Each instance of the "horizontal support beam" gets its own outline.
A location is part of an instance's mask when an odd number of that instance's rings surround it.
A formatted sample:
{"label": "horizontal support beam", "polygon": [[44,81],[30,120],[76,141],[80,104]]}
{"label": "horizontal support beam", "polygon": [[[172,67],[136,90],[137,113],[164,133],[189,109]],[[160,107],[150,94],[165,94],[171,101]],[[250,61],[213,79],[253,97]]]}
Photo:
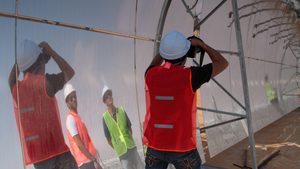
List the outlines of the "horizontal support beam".
{"label": "horizontal support beam", "polygon": [[241,103],[228,91],[216,80],[214,79],[216,78],[212,78],[212,79],[225,93],[230,97],[242,108],[244,109],[242,110],[246,110],[245,106]]}
{"label": "horizontal support beam", "polygon": [[4,17],[13,18],[35,22],[41,23],[58,26],[76,29],[93,32],[105,34],[122,37],[146,41],[156,42],[156,40],[151,38],[140,36],[135,35],[131,35],[123,33],[110,31],[99,28],[96,28],[78,25],[51,20],[50,20],[39,18],[28,16],[21,15],[17,15],[13,13],[0,12],[0,16]]}
{"label": "horizontal support beam", "polygon": [[231,120],[226,121],[211,125],[201,128],[197,127],[198,130],[200,130],[200,133],[204,133],[205,131],[205,130],[216,127],[222,125],[233,122],[240,120],[242,120],[246,118],[244,117],[238,117],[240,118],[236,118]]}
{"label": "horizontal support beam", "polygon": [[[230,95],[230,92],[225,89],[217,80],[214,79],[216,78],[212,78],[212,79],[225,93],[230,97],[240,106],[245,110],[247,109],[234,97],[231,93]],[[194,63],[198,66],[200,66],[199,62],[198,64],[193,58],[193,63]]]}
{"label": "horizontal support beam", "polygon": [[300,93],[298,94],[282,94],[285,96],[289,96],[300,97]]}
{"label": "horizontal support beam", "polygon": [[220,50],[216,50],[219,52],[223,54],[230,54],[235,55],[239,55],[239,53],[237,52],[230,51]]}
{"label": "horizontal support beam", "polygon": [[246,115],[240,114],[229,112],[217,110],[205,108],[199,107],[196,108],[199,110],[200,110],[212,112],[216,113],[229,115],[233,116],[242,117],[246,117]]}
{"label": "horizontal support beam", "polygon": [[218,9],[228,0],[222,0],[214,9],[210,11],[210,13],[205,16],[204,19],[201,20],[198,24],[194,25],[194,29],[200,26],[212,15],[218,10],[216,9]]}
{"label": "horizontal support beam", "polygon": [[[261,58],[248,57],[244,57],[247,59],[249,59],[263,62],[275,64],[282,65],[284,65],[292,67],[297,67],[293,65],[284,64],[286,63],[281,63],[269,60],[259,59]],[[237,52],[232,51],[220,50],[216,50],[222,54],[226,54],[233,55],[239,57],[239,53]]]}

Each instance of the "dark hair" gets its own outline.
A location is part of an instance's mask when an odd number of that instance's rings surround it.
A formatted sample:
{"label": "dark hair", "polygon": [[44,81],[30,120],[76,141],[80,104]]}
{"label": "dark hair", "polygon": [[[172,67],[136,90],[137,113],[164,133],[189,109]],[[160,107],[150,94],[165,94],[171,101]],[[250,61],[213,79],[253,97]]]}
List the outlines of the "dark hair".
{"label": "dark hair", "polygon": [[[196,53],[200,53],[201,51],[201,53],[205,52],[204,49],[203,49],[199,46],[192,46],[192,44],[187,54],[186,53],[186,57],[193,58],[195,58],[196,54]],[[195,36],[191,36],[186,39],[190,41],[193,39],[197,39],[203,42],[203,40]]]}
{"label": "dark hair", "polygon": [[175,64],[180,63],[186,59],[186,58],[184,55],[183,57],[173,60],[171,60],[165,59],[166,62],[171,62],[169,63]]}
{"label": "dark hair", "polygon": [[189,50],[188,51],[183,57],[173,60],[170,60],[166,59],[164,60],[173,64],[177,64],[183,62],[186,58],[190,57],[188,58],[194,58],[195,56],[195,48],[194,46],[190,46]]}
{"label": "dark hair", "polygon": [[190,48],[186,54],[185,57],[191,58],[195,58],[196,51],[196,47],[191,45]]}
{"label": "dark hair", "polygon": [[31,72],[35,70],[39,65],[42,60],[42,59],[41,55],[42,57],[41,53],[38,57],[38,59],[28,68],[23,72]]}
{"label": "dark hair", "polygon": [[70,99],[70,94],[72,93],[69,93],[65,99],[66,104]]}
{"label": "dark hair", "polygon": [[46,63],[50,60],[50,56],[47,55],[43,53],[41,53],[38,57],[36,61],[27,69],[26,68],[25,72],[31,72],[39,66],[39,64],[43,62]]}
{"label": "dark hair", "polygon": [[112,90],[108,89],[110,90],[107,90],[104,94],[102,98],[102,99],[104,103],[106,99],[108,94],[111,94],[112,96]]}

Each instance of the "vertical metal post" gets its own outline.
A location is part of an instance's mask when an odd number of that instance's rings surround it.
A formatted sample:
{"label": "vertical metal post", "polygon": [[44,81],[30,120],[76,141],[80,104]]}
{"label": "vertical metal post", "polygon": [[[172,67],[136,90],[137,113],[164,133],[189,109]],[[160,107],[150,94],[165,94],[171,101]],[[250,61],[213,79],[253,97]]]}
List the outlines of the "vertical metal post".
{"label": "vertical metal post", "polygon": [[[17,65],[17,32],[18,25],[19,8],[19,0],[15,0],[15,17],[14,34],[15,35],[14,39],[15,51],[14,49],[15,61],[15,65]],[[17,105],[18,109],[17,109],[19,116],[21,113],[20,114],[19,91],[18,75],[18,71],[17,68],[15,74],[16,78],[16,82],[17,96]],[[24,154],[24,145],[23,140],[20,139],[21,149],[22,157],[22,161],[23,169],[26,169],[26,166]],[[20,129],[19,134],[21,138],[23,138],[23,134],[22,129],[21,120],[19,117],[18,123],[20,127]],[[17,67],[19,66],[15,66]]]}
{"label": "vertical metal post", "polygon": [[239,19],[237,0],[232,0],[232,5],[234,18],[237,44],[239,55],[241,74],[243,84],[244,102],[245,100],[246,115],[248,132],[249,136],[248,136],[250,148],[251,149],[252,161],[252,167],[253,169],[257,169],[256,157],[255,144],[254,136],[253,132],[252,123],[252,118],[250,106],[249,93],[246,70],[245,62],[245,58],[243,48],[242,37]]}
{"label": "vertical metal post", "polygon": [[159,20],[157,27],[156,36],[155,38],[156,42],[154,44],[154,52],[153,56],[154,56],[158,53],[159,49],[159,46],[162,35],[163,30],[165,21],[168,11],[170,5],[172,0],[165,0],[162,8]]}

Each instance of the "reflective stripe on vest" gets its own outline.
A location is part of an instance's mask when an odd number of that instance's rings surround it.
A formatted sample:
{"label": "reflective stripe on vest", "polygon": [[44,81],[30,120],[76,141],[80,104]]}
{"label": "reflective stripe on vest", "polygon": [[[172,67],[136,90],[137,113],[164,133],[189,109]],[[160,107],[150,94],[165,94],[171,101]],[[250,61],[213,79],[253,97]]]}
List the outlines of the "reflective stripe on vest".
{"label": "reflective stripe on vest", "polygon": [[124,110],[122,107],[118,107],[116,111],[117,111],[116,116],[117,121],[115,121],[108,111],[103,114],[104,121],[109,131],[111,138],[112,144],[116,153],[119,157],[123,155],[127,152],[128,149],[131,149],[135,147],[135,144],[131,134],[130,134],[127,123],[126,115]]}
{"label": "reflective stripe on vest", "polygon": [[146,110],[146,114],[145,118],[143,143],[147,146],[159,150],[166,151],[185,152],[196,148],[196,99],[195,94],[192,89],[191,80],[191,72],[190,68],[186,68],[179,66],[175,66],[167,62],[163,65],[154,67],[149,69],[145,77]]}
{"label": "reflective stripe on vest", "polygon": [[32,106],[28,107],[25,107],[21,109],[20,110],[21,113],[32,112],[34,111],[34,107]]}
{"label": "reflective stripe on vest", "polygon": [[174,97],[172,96],[155,96],[155,99],[158,100],[174,100]]}
{"label": "reflective stripe on vest", "polygon": [[[17,102],[17,91],[16,84],[13,88],[14,111],[18,129],[20,133],[20,139],[23,145],[23,156],[25,160],[25,164],[27,165],[43,161],[47,159],[63,153],[69,151],[69,149],[66,145],[64,141],[64,137],[62,132],[59,113],[55,97],[49,97],[46,92],[45,80],[45,76],[41,75],[34,75],[27,72],[23,81],[18,81],[19,101],[19,108]],[[18,112],[19,109],[20,115]]]}
{"label": "reflective stripe on vest", "polygon": [[31,135],[33,136],[28,136],[25,138],[26,142],[28,142],[39,139],[39,135]]}
{"label": "reflective stripe on vest", "polygon": [[[95,157],[96,157],[96,150],[91,140],[87,129],[84,123],[81,119],[79,115],[73,112],[69,112],[69,115],[73,117],[75,121],[78,133],[79,136],[86,149]],[[70,134],[70,133],[67,128],[67,134],[71,149],[78,166],[80,166],[83,164],[90,162],[90,159],[83,154],[77,145],[74,139]]]}
{"label": "reflective stripe on vest", "polygon": [[154,124],[154,127],[157,128],[162,128],[169,129],[173,129],[173,125],[167,124]]}

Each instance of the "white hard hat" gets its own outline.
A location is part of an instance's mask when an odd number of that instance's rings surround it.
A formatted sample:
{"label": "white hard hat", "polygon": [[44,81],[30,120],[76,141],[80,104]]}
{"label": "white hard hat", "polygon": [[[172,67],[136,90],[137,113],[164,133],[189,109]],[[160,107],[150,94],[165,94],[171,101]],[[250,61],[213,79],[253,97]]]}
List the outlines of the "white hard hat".
{"label": "white hard hat", "polygon": [[103,98],[105,93],[109,90],[112,90],[107,86],[105,85],[102,90],[102,98]]}
{"label": "white hard hat", "polygon": [[35,42],[25,39],[27,40],[22,41],[19,48],[19,53],[17,59],[17,61],[18,67],[20,71],[24,71],[29,68],[32,64],[34,64],[38,57],[42,52],[42,50]]}
{"label": "white hard hat", "polygon": [[74,91],[75,91],[75,88],[73,87],[74,86],[69,83],[67,83],[66,85],[65,83],[64,92],[64,98],[66,101],[67,96]]}
{"label": "white hard hat", "polygon": [[159,52],[161,56],[165,59],[169,60],[173,60],[178,59],[184,56],[188,51],[190,49],[191,43],[189,40],[187,40],[185,36],[181,33],[177,31],[170,31],[172,32],[168,32],[162,39],[160,43]]}

